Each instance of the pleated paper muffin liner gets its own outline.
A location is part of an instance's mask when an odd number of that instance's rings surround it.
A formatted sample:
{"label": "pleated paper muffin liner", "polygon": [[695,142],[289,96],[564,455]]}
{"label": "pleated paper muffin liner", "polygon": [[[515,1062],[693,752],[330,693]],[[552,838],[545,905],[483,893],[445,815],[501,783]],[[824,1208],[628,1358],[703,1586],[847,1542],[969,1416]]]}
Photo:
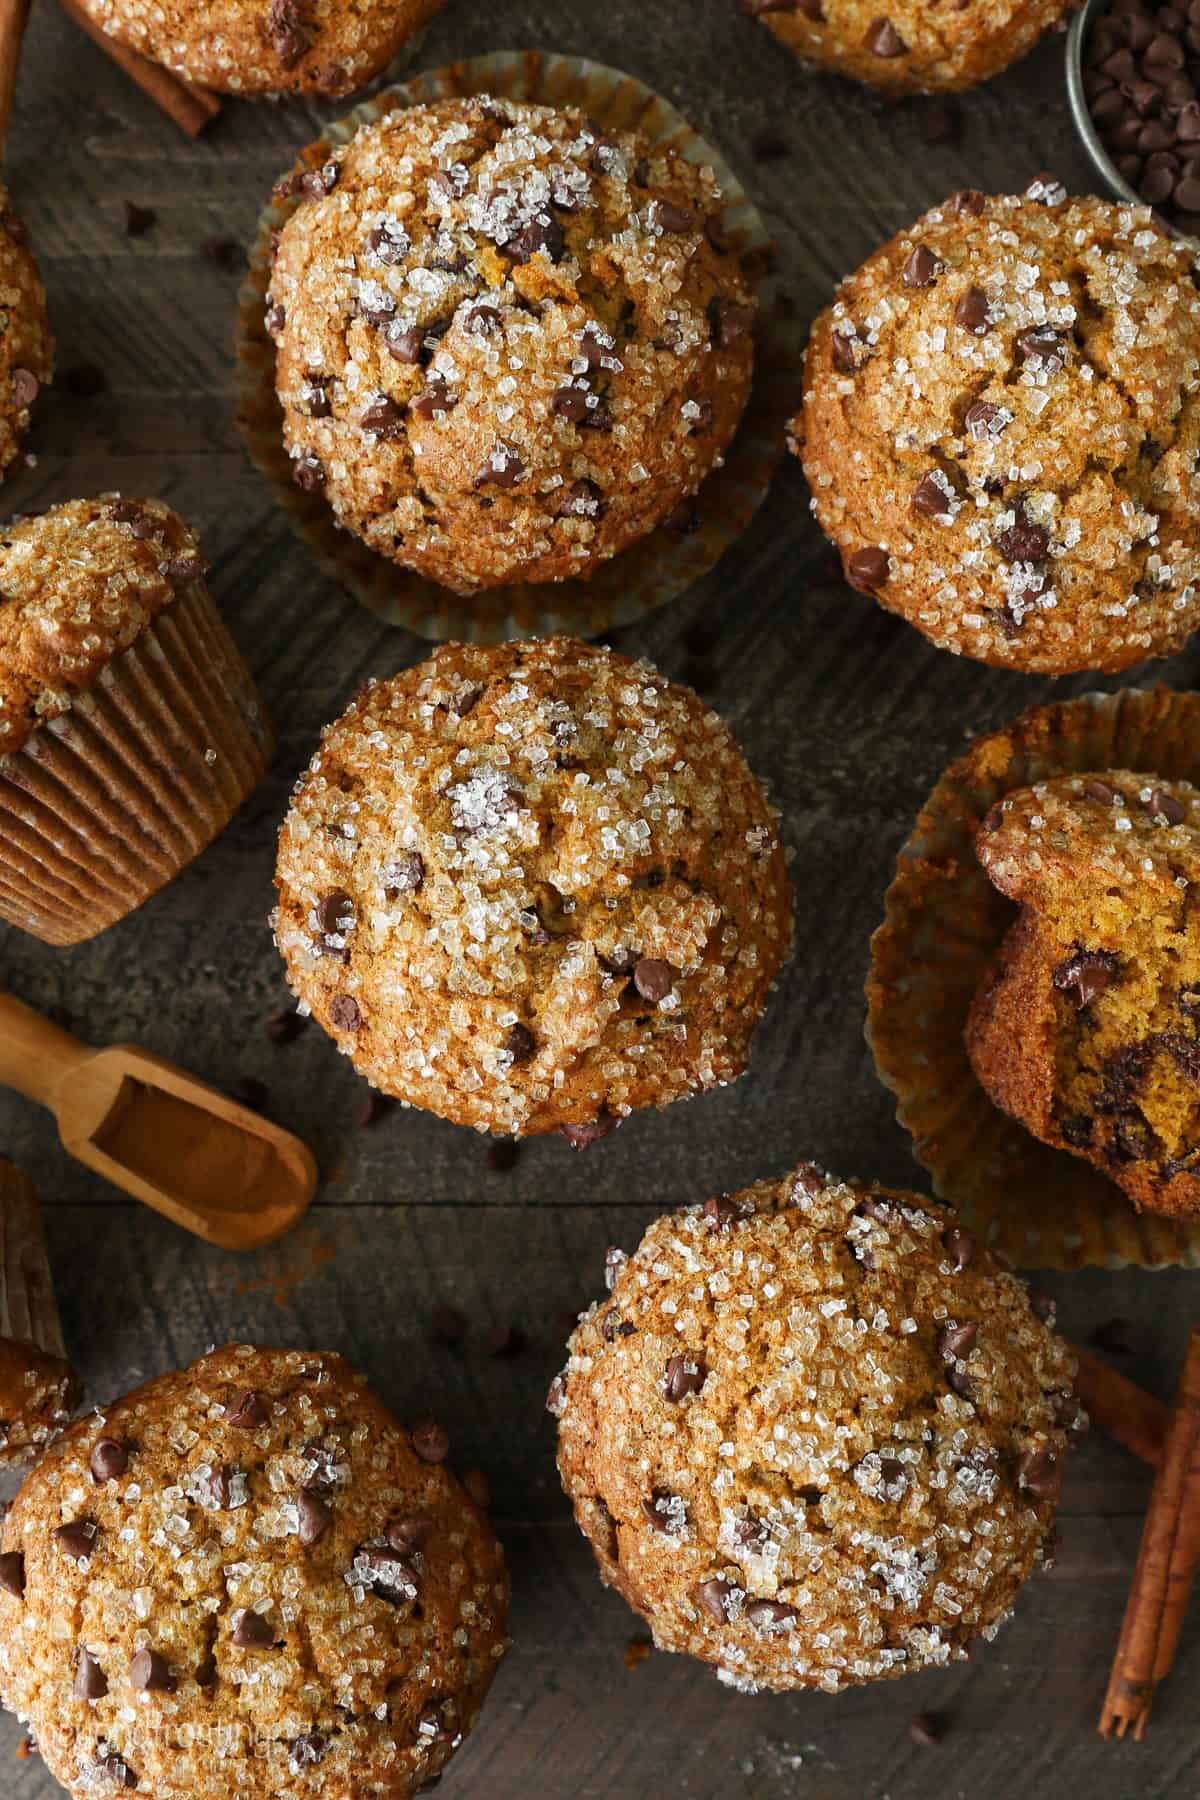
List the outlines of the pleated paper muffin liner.
{"label": "pleated paper muffin liner", "polygon": [[721,467],[713,470],[699,490],[697,528],[687,534],[663,527],[598,566],[589,580],[515,584],[461,596],[377,554],[337,522],[322,494],[297,489],[283,438],[283,416],[275,391],[275,348],[264,324],[272,234],[282,227],[301,200],[274,198],[262,215],[238,305],[239,422],[250,457],[271,483],[293,526],[326,572],[379,617],[427,638],[486,642],[559,632],[588,637],[632,623],[678,596],[710,571],[747,527],[764,499],[785,446],[785,428],[799,391],[804,338],[769,272],[771,241],[760,216],[724,160],[671,105],[634,78],[581,58],[534,52],[491,54],[421,75],[370,98],[301,153],[297,169],[319,166],[358,131],[399,107],[476,94],[582,110],[604,130],[639,130],[653,145],[714,169],[724,200],[722,224],[740,253],[759,300],[753,386],[743,421]]}
{"label": "pleated paper muffin liner", "polygon": [[248,672],[203,583],[193,583],[142,630],[64,714],[37,727],[23,748],[0,759],[0,835],[6,850],[0,865],[0,917],[55,945],[85,941],[128,914],[167,883],[217,836],[264,775],[273,749],[273,731]]}
{"label": "pleated paper muffin liner", "polygon": [[1005,729],[981,738],[939,778],[899,858],[882,925],[873,937],[866,1034],[881,1078],[896,1096],[898,1121],[911,1133],[915,1156],[931,1173],[934,1187],[993,1246],[1022,1266],[1052,1268],[1193,1265],[1200,1262],[1200,1220],[1182,1221],[1136,1210],[1122,1191],[1089,1163],[1042,1143],[992,1103],[970,1067],[963,1036],[971,1002],[1019,909],[992,887],[974,853],[975,830],[1004,794],[1064,774],[1119,768],[1200,784],[1200,695],[1161,687],[1085,697],[1030,709]]}

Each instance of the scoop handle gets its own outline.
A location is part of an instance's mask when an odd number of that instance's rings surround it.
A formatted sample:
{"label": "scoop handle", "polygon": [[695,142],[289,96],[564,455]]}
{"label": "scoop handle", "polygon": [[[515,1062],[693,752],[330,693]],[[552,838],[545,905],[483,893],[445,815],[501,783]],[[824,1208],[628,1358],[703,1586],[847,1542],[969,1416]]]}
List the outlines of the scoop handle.
{"label": "scoop handle", "polygon": [[27,1097],[54,1110],[65,1077],[93,1054],[91,1050],[71,1035],[8,994],[0,993],[0,1084],[13,1088]]}

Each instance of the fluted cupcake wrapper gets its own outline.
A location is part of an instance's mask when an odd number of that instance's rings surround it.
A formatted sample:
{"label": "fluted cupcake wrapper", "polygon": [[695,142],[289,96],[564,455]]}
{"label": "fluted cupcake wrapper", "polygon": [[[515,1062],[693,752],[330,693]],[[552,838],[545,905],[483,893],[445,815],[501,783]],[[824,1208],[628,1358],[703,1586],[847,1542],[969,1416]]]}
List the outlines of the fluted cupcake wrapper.
{"label": "fluted cupcake wrapper", "polygon": [[299,490],[283,440],[283,416],[275,391],[275,349],[264,322],[270,277],[272,235],[284,225],[300,200],[275,198],[264,211],[238,302],[239,423],[250,457],[268,480],[297,532],[329,576],[382,619],[429,639],[489,642],[559,632],[588,637],[632,623],[673,599],[707,574],[748,526],[762,503],[784,451],[787,422],[798,400],[805,337],[770,272],[771,239],[759,214],[722,156],[667,102],[631,76],[585,59],[534,51],[490,54],[421,74],[368,99],[301,154],[297,170],[320,166],[360,129],[400,107],[477,94],[582,110],[604,130],[640,130],[656,148],[671,148],[688,161],[713,167],[723,195],[722,225],[740,253],[759,298],[753,387],[741,426],[720,467],[713,470],[698,491],[696,529],[684,532],[663,526],[599,566],[588,580],[508,585],[461,596],[380,556],[338,524],[322,493]]}
{"label": "fluted cupcake wrapper", "polygon": [[193,583],[156,617],[62,716],[39,726],[22,749],[0,759],[0,917],[55,945],[69,945],[89,938],[124,917],[165,885],[215,838],[264,775],[273,747],[273,730],[241,657],[203,583]]}
{"label": "fluted cupcake wrapper", "polygon": [[1005,729],[979,739],[940,778],[919,815],[887,894],[885,921],[873,937],[866,1034],[881,1078],[896,1096],[898,1120],[912,1135],[915,1156],[931,1173],[934,1187],[986,1240],[1021,1266],[1051,1268],[1194,1265],[1200,1262],[1200,1223],[1136,1212],[1126,1195],[1090,1163],[1042,1143],[992,1103],[971,1069],[963,1039],[969,1006],[1018,910],[992,886],[975,855],[973,839],[982,819],[1007,793],[1064,774],[1119,768],[1200,784],[1200,695],[1161,687],[1087,696],[1029,710]]}

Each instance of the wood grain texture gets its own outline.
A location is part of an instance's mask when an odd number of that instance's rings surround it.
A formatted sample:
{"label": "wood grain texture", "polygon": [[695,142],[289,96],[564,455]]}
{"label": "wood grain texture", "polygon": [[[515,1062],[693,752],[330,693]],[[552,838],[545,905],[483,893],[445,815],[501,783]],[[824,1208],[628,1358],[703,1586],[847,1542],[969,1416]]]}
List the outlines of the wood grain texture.
{"label": "wood grain texture", "polygon": [[[789,465],[740,548],[687,597],[619,639],[700,687],[730,719],[783,811],[798,891],[798,950],[776,993],[746,1081],[703,1100],[636,1121],[584,1156],[555,1141],[527,1146],[510,1174],[491,1173],[474,1135],[396,1108],[367,1131],[355,1126],[363,1087],[315,1028],[284,1049],[268,1041],[263,1021],[287,999],[268,928],[274,836],[292,779],[357,682],[416,660],[423,646],[362,612],[316,571],[243,458],[233,419],[236,280],[205,243],[247,244],[268,186],[339,105],[231,103],[193,145],[51,6],[42,3],[30,22],[8,172],[44,267],[63,371],[101,368],[105,391],[86,397],[60,378],[34,433],[37,462],[7,486],[11,511],[109,487],[160,493],[200,528],[218,598],[281,728],[271,777],[225,835],[176,884],[97,942],[63,953],[0,929],[0,984],[97,1042],[135,1041],[225,1088],[249,1074],[267,1083],[272,1117],[311,1138],[325,1179],[316,1207],[296,1234],[251,1259],[208,1249],[126,1200],[63,1155],[49,1117],[11,1096],[0,1097],[0,1151],[36,1175],[68,1342],[97,1401],[230,1336],[343,1349],[402,1412],[434,1406],[445,1419],[459,1464],[486,1470],[515,1575],[514,1647],[477,1734],[453,1765],[442,1792],[482,1800],[637,1800],[680,1795],[692,1800],[914,1800],[929,1793],[977,1800],[1164,1797],[1200,1788],[1200,1608],[1143,1746],[1103,1745],[1094,1731],[1152,1474],[1115,1445],[1090,1440],[1076,1456],[1066,1485],[1059,1569],[1027,1590],[1010,1627],[965,1666],[840,1697],[742,1698],[683,1660],[658,1656],[629,1671],[622,1651],[642,1627],[598,1582],[559,1492],[543,1395],[561,1355],[561,1316],[597,1294],[607,1244],[631,1246],[654,1211],[777,1172],[804,1154],[845,1172],[920,1182],[862,1041],[862,979],[894,857],[933,778],[969,736],[1048,696],[1106,684],[1026,679],[957,662],[831,579],[798,467]],[[736,16],[726,0],[450,0],[420,53],[428,67],[457,55],[536,44],[625,66],[678,104],[721,146],[766,213],[795,305],[805,321],[876,244],[957,186],[1016,189],[1045,167],[1084,190],[1090,181],[1066,112],[1061,39],[962,104],[962,146],[924,144],[925,103],[896,106],[799,69],[769,33]],[[1064,1328],[1080,1341],[1114,1314],[1133,1320],[1141,1351],[1121,1366],[1165,1397],[1198,1310],[1195,1275],[1093,1272],[1056,1281]],[[0,1727],[0,1795],[49,1800],[54,1790],[36,1761],[13,1762],[19,1728]],[[451,1300],[472,1320],[461,1354],[428,1344],[428,1310]],[[935,1750],[910,1745],[908,1719],[922,1709],[945,1715],[948,1731]],[[531,1344],[511,1361],[486,1354],[487,1329],[514,1322]],[[1190,686],[1200,665],[1192,652],[1151,671]],[[145,236],[124,234],[127,200],[157,214]]]}

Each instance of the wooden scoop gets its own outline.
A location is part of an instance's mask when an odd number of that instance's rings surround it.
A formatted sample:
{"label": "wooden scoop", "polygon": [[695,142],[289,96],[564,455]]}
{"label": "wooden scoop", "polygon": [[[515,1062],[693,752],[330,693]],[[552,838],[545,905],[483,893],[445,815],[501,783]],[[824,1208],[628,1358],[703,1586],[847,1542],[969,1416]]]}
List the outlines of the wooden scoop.
{"label": "wooden scoop", "polygon": [[312,1200],[318,1178],[313,1155],[299,1139],[147,1052],[127,1045],[97,1050],[83,1044],[12,997],[0,993],[0,1081],[53,1110],[65,1148],[87,1166],[188,1231],[224,1249],[251,1249],[273,1241],[294,1225]]}

